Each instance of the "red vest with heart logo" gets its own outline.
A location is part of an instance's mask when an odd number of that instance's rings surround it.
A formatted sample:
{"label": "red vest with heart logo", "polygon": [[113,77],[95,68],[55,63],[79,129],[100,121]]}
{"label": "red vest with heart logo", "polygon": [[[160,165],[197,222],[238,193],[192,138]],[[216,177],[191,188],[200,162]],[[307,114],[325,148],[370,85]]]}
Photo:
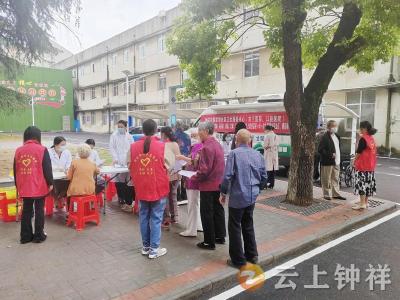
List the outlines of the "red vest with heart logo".
{"label": "red vest with heart logo", "polygon": [[169,193],[169,179],[164,162],[164,158],[165,144],[158,138],[153,136],[151,139],[150,149],[148,153],[144,154],[144,145],[145,137],[136,142],[131,145],[131,157],[130,172],[135,188],[136,200],[152,201],[156,201],[166,197]]}
{"label": "red vest with heart logo", "polygon": [[46,148],[36,141],[32,140],[27,140],[24,144],[16,150],[15,157],[15,173],[17,184],[17,188],[19,197],[32,198],[39,198],[44,196],[48,193],[49,189],[43,173],[43,157]]}
{"label": "red vest with heart logo", "polygon": [[354,164],[355,169],[358,171],[367,171],[371,172],[375,171],[376,164],[377,160],[376,155],[377,157],[377,152],[375,140],[374,140],[373,136],[367,134],[361,135],[363,136],[361,137],[365,139],[367,145],[366,149],[363,150],[357,159]]}

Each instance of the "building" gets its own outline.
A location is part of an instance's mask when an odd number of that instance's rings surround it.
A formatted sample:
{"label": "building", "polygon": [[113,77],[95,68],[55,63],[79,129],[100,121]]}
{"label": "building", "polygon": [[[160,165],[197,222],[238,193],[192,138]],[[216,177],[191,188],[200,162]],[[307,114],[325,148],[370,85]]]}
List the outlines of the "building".
{"label": "building", "polygon": [[[131,124],[134,119],[137,124],[148,117],[157,119],[161,125],[168,121],[170,100],[185,78],[185,73],[180,71],[177,58],[167,54],[165,44],[166,36],[170,30],[174,20],[180,13],[179,6],[168,11],[162,11],[155,17],[77,54],[67,58],[54,65],[57,68],[71,70],[73,75],[76,115],[85,131],[105,132],[113,127],[117,120],[127,118],[126,112],[128,107]],[[351,70],[337,73],[333,79],[323,101],[334,101],[347,106],[360,114],[362,120],[370,120],[378,130],[377,139],[380,146],[400,149],[400,118],[396,117],[400,112],[400,62],[398,57],[394,57],[390,63],[376,63],[374,72],[367,74],[358,74]],[[283,68],[273,68],[269,62],[269,50],[265,45],[262,29],[255,28],[250,30],[232,47],[230,56],[222,61],[221,71],[216,74],[218,91],[213,100],[218,101],[236,100],[242,103],[254,101],[259,95],[275,93],[284,93],[285,85]],[[197,117],[202,110],[214,102],[199,101],[189,102],[177,103],[177,118],[189,122]],[[313,72],[304,69],[305,85]],[[128,87],[125,86],[128,77]]]}

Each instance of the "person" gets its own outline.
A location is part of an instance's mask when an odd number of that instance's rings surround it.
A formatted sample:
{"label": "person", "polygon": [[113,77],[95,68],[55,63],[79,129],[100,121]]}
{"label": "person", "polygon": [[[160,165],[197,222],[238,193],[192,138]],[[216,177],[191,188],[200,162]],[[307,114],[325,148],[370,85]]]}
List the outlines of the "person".
{"label": "person", "polygon": [[245,123],[243,122],[239,122],[235,125],[234,136],[232,140],[231,146],[231,150],[234,150],[236,147],[236,135],[238,131],[242,129],[246,129],[247,128]]}
{"label": "person", "polygon": [[231,136],[227,133],[224,133],[222,139],[221,143],[222,149],[223,147],[225,162],[231,150],[231,146],[232,140]]}
{"label": "person", "polygon": [[198,125],[199,136],[203,144],[203,148],[201,149],[197,173],[192,177],[193,181],[198,183],[200,194],[200,212],[203,229],[204,241],[197,244],[198,248],[209,250],[215,250],[215,244],[224,244],[226,233],[224,208],[219,201],[220,194],[219,189],[223,177],[225,164],[223,149],[217,140],[213,137],[214,131],[214,124],[210,122],[203,122]]}
{"label": "person", "polygon": [[[52,167],[53,171],[62,172],[67,173],[71,165],[72,161],[72,157],[71,152],[67,149],[66,140],[63,136],[56,136],[53,141],[53,144],[49,151],[50,158],[51,158]],[[67,191],[69,183],[69,181],[64,179],[54,180],[54,195],[56,200],[59,201],[67,195]]]}
{"label": "person", "polygon": [[[190,179],[186,180],[186,188],[188,201],[187,210],[188,217],[187,218],[186,227],[185,231],[181,232],[180,235],[186,237],[196,237],[198,231],[203,231],[201,223],[200,212],[200,193],[198,183]],[[184,160],[187,162],[186,171],[197,171],[199,159],[199,153],[201,150],[203,145],[199,140],[198,131],[196,127],[191,130],[191,140],[192,144],[190,158],[182,155],[177,156],[177,160]]]}
{"label": "person", "polygon": [[366,209],[368,206],[368,198],[372,196],[376,193],[376,189],[375,170],[377,161],[376,157],[377,153],[376,144],[373,135],[378,131],[367,121],[360,122],[360,138],[359,140],[354,163],[355,171],[355,193],[359,195],[360,199],[360,202],[352,207],[354,210]]}
{"label": "person", "polygon": [[264,156],[266,165],[267,175],[268,175],[267,188],[273,189],[275,182],[275,171],[279,169],[279,159],[278,155],[279,139],[278,135],[274,131],[274,127],[270,125],[265,126],[264,149]]}
{"label": "person", "polygon": [[177,144],[178,142],[180,153],[185,156],[189,156],[190,155],[191,147],[191,140],[188,134],[184,132],[184,125],[181,121],[177,121],[175,125],[175,132],[174,132],[176,139]]}
{"label": "person", "polygon": [[[240,129],[236,136],[237,148],[232,151],[228,157],[225,170],[224,179],[221,185],[221,193],[220,200],[221,204],[225,204],[227,195],[229,192],[229,216],[228,220],[229,250],[230,259],[227,261],[228,265],[239,268],[246,265],[247,261],[254,264],[258,263],[258,255],[253,222],[253,213],[257,197],[265,184],[267,180],[267,176],[265,166],[265,161],[262,155],[257,151],[248,146],[251,139],[251,135],[249,131],[245,129]],[[242,244],[242,235],[243,233],[244,251]]]}
{"label": "person", "polygon": [[89,145],[85,143],[79,146],[78,153],[80,158],[73,161],[68,171],[67,178],[70,182],[67,193],[67,197],[76,196],[82,196],[91,195],[95,194],[95,176],[100,172],[98,168],[94,162],[89,159],[91,153],[91,149]]}
{"label": "person", "polygon": [[[131,144],[133,140],[131,136],[127,131],[127,122],[124,120],[119,120],[117,124],[117,130],[111,135],[110,140],[110,150],[113,160],[112,164],[115,166],[127,166],[127,155]],[[133,192],[133,187],[128,185],[130,179],[129,174],[125,173],[120,173],[115,179],[115,186],[116,186],[119,203],[122,209],[125,211],[132,212]]]}
{"label": "person", "polygon": [[85,144],[89,145],[91,149],[90,155],[89,155],[88,159],[94,163],[95,163],[98,168],[104,164],[104,161],[100,159],[100,157],[97,151],[97,150],[93,149],[95,148],[95,140],[93,139],[87,139],[85,142]]}
{"label": "person", "polygon": [[[15,154],[13,166],[14,172],[14,179],[18,194],[23,199],[23,207],[21,220],[20,243],[25,244],[31,242],[40,243],[46,240],[47,236],[44,230],[44,205],[45,197],[53,190],[53,178],[51,160],[47,148],[41,145],[41,133],[40,129],[34,126],[30,126],[24,131],[23,140],[23,146],[17,148]],[[35,217],[34,226],[35,231],[33,232],[32,224],[33,208]]]}
{"label": "person", "polygon": [[[170,223],[177,223],[178,213],[177,200],[177,196],[178,186],[181,179],[180,175],[174,170],[172,170],[169,175],[170,186],[170,190],[169,195],[164,214],[163,228],[169,228]],[[180,151],[179,146],[177,142],[171,127],[166,126],[161,129],[161,139],[165,144],[165,148],[172,152],[175,157],[181,154]]]}
{"label": "person", "polygon": [[314,171],[313,178],[314,182],[318,182],[320,178],[320,155],[318,151],[319,144],[324,133],[322,126],[322,124],[317,130],[315,138],[315,143],[314,162]]}
{"label": "person", "polygon": [[323,196],[325,200],[331,200],[332,198],[342,200],[346,199],[340,195],[339,188],[339,179],[341,158],[340,149],[340,137],[337,133],[337,124],[335,120],[330,120],[327,124],[327,132],[323,135],[319,144],[318,151],[320,155],[321,173],[321,183],[323,192]]}
{"label": "person", "polygon": [[157,125],[154,120],[148,119],[143,122],[143,132],[145,136],[130,146],[128,165],[130,172],[136,188],[136,200],[139,201],[139,212],[140,228],[143,246],[141,251],[142,255],[147,255],[151,260],[164,255],[168,252],[166,248],[160,248],[161,232],[161,225],[165,208],[169,193],[169,182],[168,171],[172,169],[175,163],[175,156],[158,137],[154,136],[157,129]]}

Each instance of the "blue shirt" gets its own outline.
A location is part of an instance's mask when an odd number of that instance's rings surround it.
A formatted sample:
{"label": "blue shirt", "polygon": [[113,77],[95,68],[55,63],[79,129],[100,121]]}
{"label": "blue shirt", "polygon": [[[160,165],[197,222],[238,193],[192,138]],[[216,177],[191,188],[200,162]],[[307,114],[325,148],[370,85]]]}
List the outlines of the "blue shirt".
{"label": "blue shirt", "polygon": [[180,149],[181,154],[185,156],[189,156],[190,155],[191,145],[191,140],[188,134],[179,129],[177,129],[175,133],[175,136]]}
{"label": "blue shirt", "polygon": [[229,207],[236,208],[245,208],[255,203],[256,199],[260,192],[260,188],[265,185],[267,178],[264,158],[259,152],[245,145],[240,145],[239,147],[231,151],[227,159],[223,183],[221,185],[221,193],[225,194],[229,193]]}

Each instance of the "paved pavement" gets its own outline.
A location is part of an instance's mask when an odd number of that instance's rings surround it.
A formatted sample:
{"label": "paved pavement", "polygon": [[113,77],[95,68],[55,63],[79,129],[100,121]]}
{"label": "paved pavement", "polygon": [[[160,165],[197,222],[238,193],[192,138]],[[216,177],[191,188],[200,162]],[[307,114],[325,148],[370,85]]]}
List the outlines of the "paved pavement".
{"label": "paved pavement", "polygon": [[[0,299],[112,299],[118,297],[122,299],[142,299],[159,298],[168,299],[179,296],[198,297],[199,293],[206,295],[235,283],[237,271],[226,266],[227,252],[227,245],[219,246],[216,251],[207,252],[197,249],[195,245],[202,238],[182,238],[177,234],[182,230],[180,226],[175,226],[168,232],[163,232],[162,245],[168,248],[169,253],[162,258],[152,261],[140,254],[141,243],[137,216],[120,211],[114,202],[107,207],[107,215],[103,216],[100,226],[89,226],[81,233],[65,226],[63,213],[59,213],[52,217],[46,219],[46,228],[49,238],[45,243],[22,245],[18,243],[19,223],[0,223],[0,255],[1,259],[0,286]],[[394,206],[387,203],[363,213],[351,211],[350,204],[353,198],[346,202],[338,202],[338,206],[326,211],[307,216],[258,203],[255,212],[256,235],[261,261],[269,264],[274,261],[279,261],[292,251],[305,247],[317,239],[332,235],[347,226],[351,226]],[[280,180],[277,184],[277,191],[265,194],[259,199],[283,194],[286,188],[286,183]],[[185,205],[180,210],[180,221],[185,222]],[[315,194],[321,194],[318,189]]]}

